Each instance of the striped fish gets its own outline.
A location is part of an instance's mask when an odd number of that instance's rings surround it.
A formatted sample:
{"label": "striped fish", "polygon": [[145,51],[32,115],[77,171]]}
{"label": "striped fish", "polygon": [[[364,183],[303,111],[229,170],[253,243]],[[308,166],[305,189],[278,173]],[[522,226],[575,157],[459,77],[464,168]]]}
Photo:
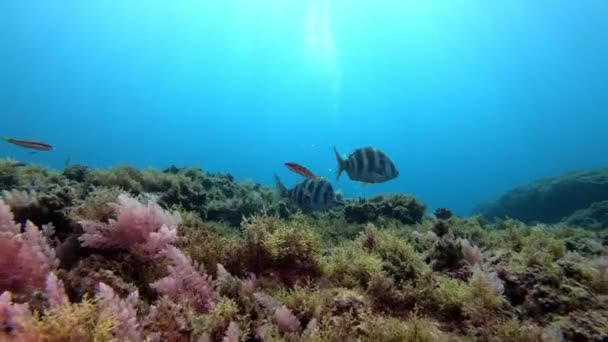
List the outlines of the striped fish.
{"label": "striped fish", "polygon": [[337,204],[336,195],[330,182],[322,178],[306,179],[299,183],[293,189],[287,189],[283,184],[276,174],[275,179],[278,195],[282,198],[286,198],[295,204],[304,211],[312,211],[329,209]]}
{"label": "striped fish", "polygon": [[22,147],[27,148],[44,151],[49,151],[53,149],[51,145],[41,142],[36,141],[26,140],[15,139],[7,137],[2,137],[2,140]]}
{"label": "striped fish", "polygon": [[336,181],[344,170],[346,171],[350,179],[355,181],[359,181],[367,183],[381,183],[398,177],[399,173],[394,164],[384,152],[372,147],[366,147],[357,149],[350,154],[346,159],[342,157],[334,146],[334,150],[337,161],[337,172]]}

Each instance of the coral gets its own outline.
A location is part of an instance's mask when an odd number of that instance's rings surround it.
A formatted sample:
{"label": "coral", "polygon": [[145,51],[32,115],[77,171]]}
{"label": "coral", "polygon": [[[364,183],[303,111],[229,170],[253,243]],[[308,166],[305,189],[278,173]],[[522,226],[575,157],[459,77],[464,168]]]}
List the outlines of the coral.
{"label": "coral", "polygon": [[65,341],[69,340],[98,341],[141,341],[141,335],[137,328],[137,319],[135,310],[133,306],[137,293],[131,294],[126,300],[122,300],[115,295],[111,288],[102,283],[99,284],[100,290],[93,301],[86,296],[80,303],[70,303],[63,289],[63,284],[51,273],[46,280],[45,296],[49,305],[44,315],[32,314],[27,305],[11,303],[11,292],[4,292],[0,297],[0,321],[2,325],[0,332],[0,340],[6,339],[24,341]]}
{"label": "coral", "polygon": [[235,322],[231,322],[226,330],[224,337],[222,338],[222,342],[239,342],[240,340],[241,332],[237,323]]}
{"label": "coral", "polygon": [[0,159],[0,188],[5,189],[10,189],[15,188],[19,184],[20,178],[20,169],[21,167],[19,163],[13,160],[9,159]]}
{"label": "coral", "polygon": [[467,263],[472,266],[478,265],[481,266],[483,262],[483,258],[481,252],[477,246],[471,245],[466,239],[461,241],[462,249],[462,256]]}
{"label": "coral", "polygon": [[57,228],[56,234],[62,237],[71,233],[73,226],[68,216],[68,208],[79,202],[84,197],[84,191],[76,184],[57,174],[52,174],[47,176],[45,182],[38,185],[33,189],[36,193],[36,201],[31,205],[14,211],[17,222],[22,222],[27,219],[39,226],[46,224],[51,223]]}
{"label": "coral", "polygon": [[158,253],[167,245],[177,240],[177,229],[180,219],[176,213],[172,215],[165,211],[154,202],[150,202],[145,206],[127,195],[123,194],[119,196],[119,202],[111,204],[117,212],[117,219],[104,223],[96,221],[84,220],[79,222],[86,232],[79,238],[83,246],[104,249],[134,249],[150,256],[154,256]]}
{"label": "coral", "polygon": [[116,217],[116,207],[110,204],[117,202],[122,192],[119,188],[111,188],[99,187],[90,192],[85,200],[81,203],[72,207],[69,215],[72,220],[77,221],[89,220],[94,221],[106,222],[115,217]]}
{"label": "coral", "polygon": [[464,257],[463,252],[464,248],[461,242],[455,239],[452,234],[446,234],[434,244],[428,256],[432,268],[437,271],[452,270],[457,269],[462,266],[462,261]]}
{"label": "coral", "polygon": [[182,215],[183,222],[180,228],[180,233],[182,237],[181,249],[189,255],[198,263],[204,265],[205,269],[212,273],[216,273],[216,264],[223,264],[229,271],[238,275],[244,273],[244,266],[245,260],[243,255],[242,240],[235,232],[226,232],[228,229],[220,224],[214,223],[204,223],[196,213],[186,213]]}
{"label": "coral", "polygon": [[442,237],[450,231],[450,227],[448,221],[440,219],[438,220],[434,220],[434,223],[431,229],[434,234],[435,232],[435,236]]}
{"label": "coral", "polygon": [[169,276],[163,278],[149,285],[161,294],[169,297],[175,300],[185,299],[190,301],[196,311],[202,313],[208,312],[215,304],[217,295],[214,290],[209,276],[205,273],[203,268],[191,262],[191,260],[178,249],[174,247],[169,247],[165,250],[164,254],[171,260],[172,264],[169,268]]}
{"label": "coral", "polygon": [[174,301],[167,297],[161,297],[160,300],[150,307],[150,311],[146,318],[142,321],[143,328],[146,336],[149,336],[152,341],[165,341],[188,342],[192,340],[194,328],[190,321],[192,316],[190,308],[182,303]]}
{"label": "coral", "polygon": [[141,172],[133,167],[125,166],[120,166],[106,171],[98,170],[91,170],[86,174],[85,181],[87,185],[111,187],[116,187],[122,189],[122,190],[132,194],[141,194],[144,190],[144,186],[142,185],[144,178]]}
{"label": "coral", "polygon": [[30,222],[26,222],[23,234],[19,225],[14,222],[9,208],[0,199],[0,291],[9,291],[21,294],[27,294],[44,287],[44,283],[47,275],[51,270],[58,266],[58,261],[55,256],[55,250],[49,245],[46,235]]}
{"label": "coral", "polygon": [[45,283],[45,292],[47,300],[51,309],[57,309],[65,305],[69,302],[63,283],[57,277],[54,273],[50,273],[47,277]]}
{"label": "coral", "polygon": [[[328,293],[319,291],[318,289],[299,286],[297,286],[288,291],[281,291],[277,296],[278,300],[284,304],[284,309],[288,310],[290,314],[284,313],[281,314],[285,317],[293,315],[297,322],[300,328],[308,326],[313,319],[321,319],[322,311],[326,306],[329,299]],[[279,308],[275,308],[275,320],[277,315],[280,315],[277,312]],[[279,327],[279,331],[284,333],[286,329]],[[293,329],[291,332],[300,331],[300,329]]]}
{"label": "coral", "polygon": [[370,307],[367,299],[359,293],[354,291],[341,289],[333,290],[329,293],[330,297],[330,310],[332,315],[337,316],[342,316],[346,314],[350,314],[354,317],[360,317]]}
{"label": "coral", "polygon": [[434,292],[434,296],[440,309],[441,314],[450,318],[454,318],[460,321],[465,305],[472,296],[471,289],[467,283],[455,279],[447,278],[439,278],[437,282],[437,287]]}
{"label": "coral", "polygon": [[563,337],[560,339],[555,339],[549,338],[548,332],[544,329],[537,325],[523,323],[515,319],[508,319],[496,325],[493,330],[492,334],[497,340],[506,341],[528,341],[532,342],[539,341],[548,341],[555,342],[562,341]]}
{"label": "coral", "polygon": [[256,274],[271,273],[285,283],[294,285],[299,282],[318,278],[321,274],[320,249],[320,240],[318,235],[306,221],[304,216],[300,213],[288,221],[281,220],[277,217],[265,216],[254,216],[243,222],[243,227],[245,234],[245,250],[246,266],[248,270]]}
{"label": "coral", "polygon": [[13,303],[11,292],[5,291],[0,296],[0,340],[22,340],[26,341],[35,337],[36,335],[26,330],[26,327],[30,324],[33,319],[30,312],[27,304],[21,304]]}
{"label": "coral", "polygon": [[202,335],[204,334],[210,337],[212,341],[221,340],[224,336],[230,325],[237,318],[238,310],[237,304],[231,299],[223,297],[220,297],[212,309],[205,315],[199,318],[200,322],[196,324],[194,332],[196,334]]}
{"label": "coral", "polygon": [[76,265],[68,271],[62,269],[59,274],[65,283],[67,292],[72,300],[81,300],[85,295],[94,296],[97,291],[97,283],[102,282],[112,287],[120,296],[126,296],[137,289],[141,295],[148,296],[153,296],[156,292],[149,288],[149,283],[153,282],[166,274],[166,266],[163,260],[157,260],[149,263],[149,259],[144,257],[127,253],[114,254],[112,258],[107,258],[100,255],[93,254],[77,261]]}
{"label": "coral", "polygon": [[411,289],[403,289],[398,286],[393,278],[389,278],[377,275],[373,277],[370,281],[366,290],[372,300],[375,309],[381,312],[398,315],[401,315],[412,308],[415,303],[415,298]]}
{"label": "coral", "polygon": [[366,287],[373,276],[382,273],[383,260],[377,256],[367,252],[355,244],[351,244],[343,247],[334,249],[333,253],[327,259],[325,263],[325,271],[327,278],[335,284],[342,287],[352,288],[357,286]]}
{"label": "coral", "polygon": [[473,325],[477,326],[481,326],[488,323],[502,304],[503,300],[502,294],[504,290],[504,285],[494,272],[489,273],[481,270],[479,267],[475,267],[472,276],[469,280],[470,293],[464,306],[464,310]]}
{"label": "coral", "polygon": [[283,306],[276,309],[274,313],[274,319],[277,325],[278,329],[282,334],[295,333],[300,332],[301,328],[300,324],[298,320],[291,311],[284,306]]}
{"label": "coral", "polygon": [[91,169],[83,165],[70,165],[62,171],[62,175],[66,177],[67,179],[82,183],[83,182],[89,177],[89,172],[90,174]]}
{"label": "coral", "polygon": [[383,269],[398,282],[402,282],[408,280],[416,280],[420,275],[428,270],[428,267],[416,253],[411,245],[391,232],[387,231],[379,231],[374,226],[370,226],[361,236],[359,240],[363,247],[371,253],[377,255],[383,262]]}
{"label": "coral", "polygon": [[479,216],[472,216],[474,217],[464,218],[455,217],[449,220],[449,230],[456,238],[467,239],[471,243],[484,248],[485,237],[489,228],[487,223],[483,217]]}
{"label": "coral", "polygon": [[139,341],[141,336],[139,325],[137,321],[137,315],[135,308],[139,300],[139,295],[137,291],[130,293],[126,299],[120,299],[111,287],[103,283],[99,283],[98,288],[98,307],[102,310],[109,312],[117,321],[117,324],[114,330],[114,336],[121,340],[130,341]]}
{"label": "coral", "polygon": [[567,341],[605,341],[608,337],[608,311],[604,310],[605,311],[576,311],[571,313],[560,322],[561,330],[563,331],[563,335]]}
{"label": "coral", "polygon": [[592,266],[595,270],[596,274],[592,281],[592,285],[596,291],[600,294],[608,294],[608,257],[601,257],[592,261]]}
{"label": "coral", "polygon": [[522,248],[522,254],[526,257],[526,261],[529,266],[550,267],[552,263],[563,257],[565,254],[565,241],[553,237],[542,227],[537,226],[532,229],[529,236],[527,237],[526,242]]}
{"label": "coral", "polygon": [[5,203],[14,210],[26,208],[32,206],[38,205],[38,201],[36,192],[32,190],[28,191],[20,191],[16,190],[8,191],[4,190],[6,191],[2,191],[2,196]]}
{"label": "coral", "polygon": [[118,325],[117,319],[108,310],[102,310],[96,305],[94,300],[86,298],[82,302],[66,304],[54,310],[48,311],[30,329],[37,331],[42,340],[56,342],[72,340],[91,341],[119,341],[115,336],[115,330]]}
{"label": "coral", "polygon": [[409,320],[403,321],[399,319],[379,317],[371,318],[365,322],[362,328],[366,340],[373,341],[410,341],[429,342],[441,340],[443,334],[438,329],[434,323],[417,315],[413,315]]}

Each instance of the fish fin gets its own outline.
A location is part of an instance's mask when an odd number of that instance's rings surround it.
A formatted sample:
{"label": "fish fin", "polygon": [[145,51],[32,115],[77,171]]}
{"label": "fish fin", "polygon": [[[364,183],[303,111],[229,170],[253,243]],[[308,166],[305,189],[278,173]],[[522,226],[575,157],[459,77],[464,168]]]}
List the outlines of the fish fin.
{"label": "fish fin", "polygon": [[336,180],[338,180],[342,172],[343,171],[344,171],[347,165],[346,166],[346,161],[339,153],[336,147],[334,145],[334,150],[337,162],[336,176]]}
{"label": "fish fin", "polygon": [[372,184],[372,183],[365,182],[361,185],[365,188],[369,188]]}
{"label": "fish fin", "polygon": [[287,188],[285,187],[277,175],[274,175],[274,178],[276,186],[276,196],[280,197],[278,198],[286,197],[288,192]]}

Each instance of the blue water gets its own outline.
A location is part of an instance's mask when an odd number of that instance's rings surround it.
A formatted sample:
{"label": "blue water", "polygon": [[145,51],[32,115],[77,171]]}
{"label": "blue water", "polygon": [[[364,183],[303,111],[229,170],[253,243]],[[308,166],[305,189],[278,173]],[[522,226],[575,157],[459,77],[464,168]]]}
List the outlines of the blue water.
{"label": "blue water", "polygon": [[390,192],[413,193],[433,208],[445,205],[464,215],[477,203],[488,200],[517,185],[570,170],[606,166],[608,160],[608,0],[522,0],[504,1],[470,0],[369,1],[341,0],[160,1],[150,0],[4,0],[0,4],[0,135],[46,141],[55,146],[54,152],[33,154],[8,144],[0,144],[0,155],[61,169],[68,155],[73,162],[101,168],[127,163],[138,167],[197,166],[209,171],[231,172],[239,181],[248,179],[270,185],[275,172],[290,186],[300,179],[282,166],[285,161],[298,161],[320,175],[335,179],[334,144],[344,155],[357,147],[371,145],[384,150],[396,163],[401,175],[396,180],[366,188],[342,175],[334,185],[348,197]]}

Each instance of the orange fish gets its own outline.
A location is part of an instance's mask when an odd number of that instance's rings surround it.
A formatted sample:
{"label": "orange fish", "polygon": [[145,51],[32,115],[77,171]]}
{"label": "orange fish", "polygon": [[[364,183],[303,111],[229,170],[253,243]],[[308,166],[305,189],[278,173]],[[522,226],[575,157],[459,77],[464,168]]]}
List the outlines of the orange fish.
{"label": "orange fish", "polygon": [[297,163],[293,162],[286,162],[285,164],[287,168],[293,172],[303,176],[312,179],[314,179],[319,178],[315,175],[309,170],[303,166]]}
{"label": "orange fish", "polygon": [[34,141],[25,140],[21,140],[5,137],[3,137],[2,140],[23,147],[28,148],[45,151],[49,151],[53,149],[53,147],[52,146],[45,143]]}

